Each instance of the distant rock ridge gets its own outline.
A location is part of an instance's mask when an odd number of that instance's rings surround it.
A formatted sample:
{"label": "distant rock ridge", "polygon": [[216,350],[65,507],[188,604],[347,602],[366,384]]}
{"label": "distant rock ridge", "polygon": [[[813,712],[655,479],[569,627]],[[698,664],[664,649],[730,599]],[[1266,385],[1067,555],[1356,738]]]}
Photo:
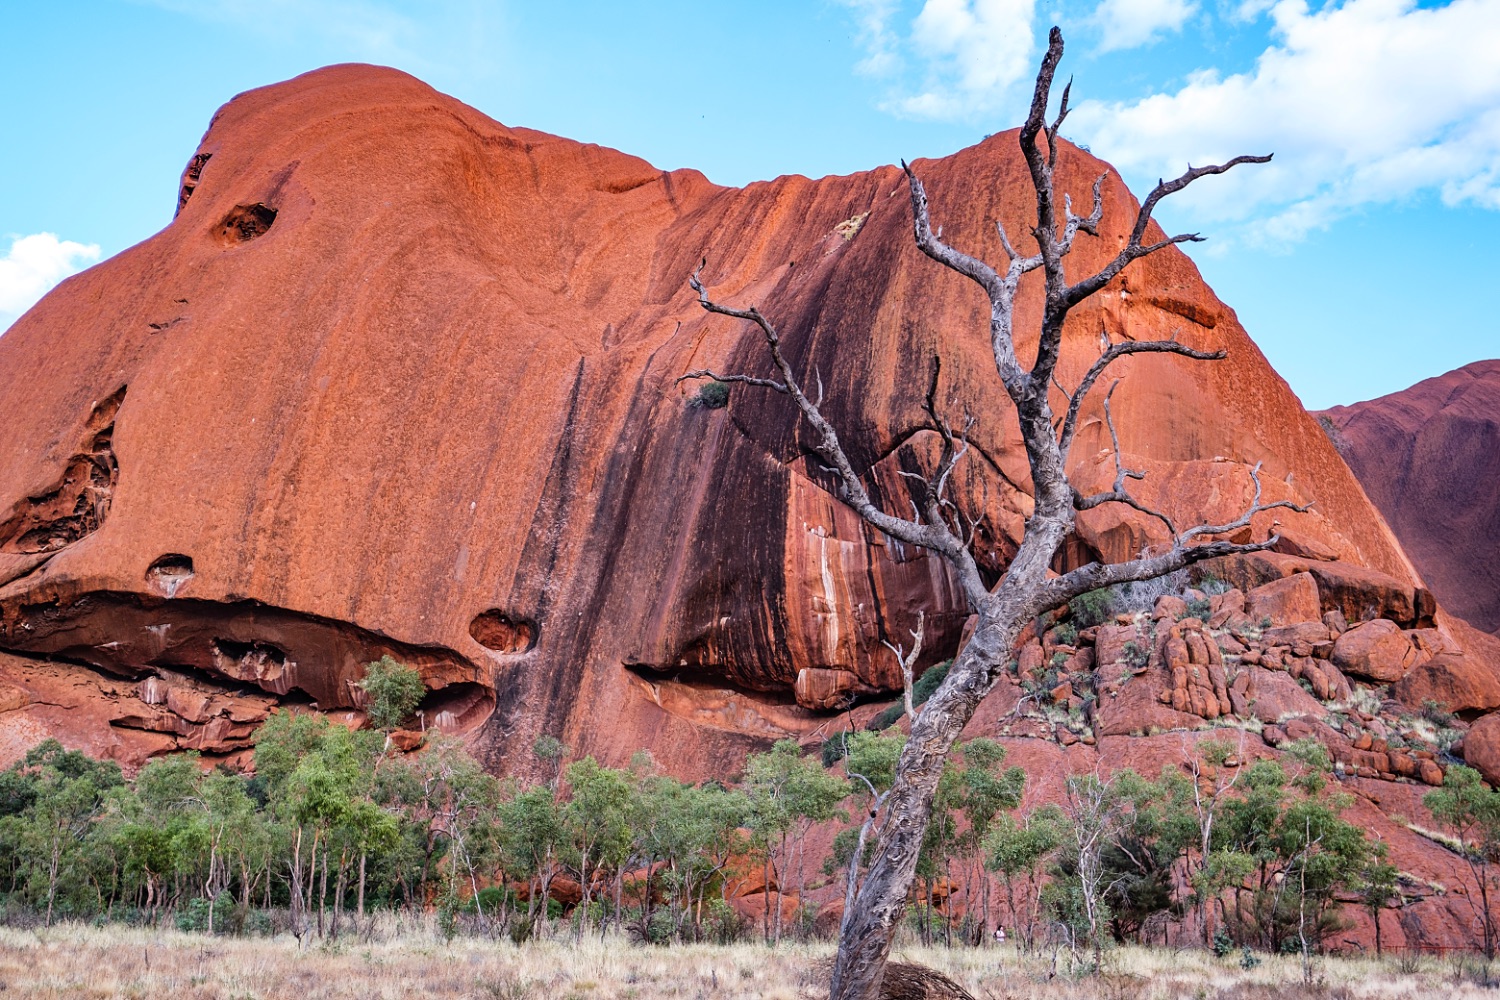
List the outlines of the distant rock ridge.
{"label": "distant rock ridge", "polygon": [[1500,361],[1478,361],[1396,393],[1319,413],[1333,440],[1443,606],[1478,628],[1500,635]]}

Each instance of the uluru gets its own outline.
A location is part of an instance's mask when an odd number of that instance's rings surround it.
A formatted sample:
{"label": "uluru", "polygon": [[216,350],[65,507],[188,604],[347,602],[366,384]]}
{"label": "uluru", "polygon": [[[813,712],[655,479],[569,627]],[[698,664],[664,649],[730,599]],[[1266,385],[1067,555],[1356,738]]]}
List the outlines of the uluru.
{"label": "uluru", "polygon": [[[987,584],[1002,578],[1033,512],[1031,477],[1017,419],[995,374],[985,297],[914,246],[907,181],[900,166],[723,187],[690,169],[663,171],[627,153],[500,123],[400,71],[350,63],[244,93],[223,106],[182,171],[175,217],[158,234],[62,283],[0,337],[0,756],[9,764],[46,736],[134,770],[183,749],[230,769],[251,769],[259,726],[282,707],[365,725],[365,666],[388,656],[420,672],[419,727],[456,735],[491,775],[535,779],[541,736],[619,768],[644,749],[683,781],[733,778],[748,756],[790,738],[810,753],[842,729],[862,729],[904,689],[896,645],[925,617],[922,669],[955,658],[972,623],[959,583],[942,559],[874,530],[848,508],[793,405],[740,383],[716,395],[681,377],[698,369],[773,374],[756,326],[704,312],[688,281],[697,268],[717,299],[764,311],[877,503],[900,512],[942,445],[926,407],[971,425],[953,491]],[[1066,606],[1037,619],[965,734],[997,740],[1028,774],[1027,802],[1061,801],[1066,775],[1115,768],[1181,768],[1191,740],[1226,737],[1245,767],[1307,739],[1324,746],[1356,823],[1385,844],[1405,879],[1405,908],[1385,915],[1386,944],[1476,943],[1468,900],[1433,887],[1463,884],[1467,865],[1430,832],[1422,796],[1465,760],[1500,782],[1500,646],[1493,564],[1452,547],[1457,534],[1492,549],[1500,531],[1493,452],[1497,363],[1484,362],[1383,401],[1311,415],[1187,256],[1171,247],[1135,264],[1071,314],[1063,334],[1058,393],[1076,386],[1107,344],[1171,338],[1223,361],[1139,354],[1112,368],[1115,452],[1099,392],[1084,404],[1068,473],[1085,490],[1109,490],[1118,461],[1145,474],[1134,490],[1186,526],[1231,521],[1258,496],[1295,505],[1260,513],[1232,539],[1271,547],[1198,565],[1129,606]],[[940,159],[914,160],[946,241],[989,260],[1005,254],[994,221],[1022,235],[1035,208],[1014,129]],[[1067,261],[1081,273],[1099,268],[1127,238],[1139,204],[1113,167],[1060,139],[1056,184],[1081,206],[1102,175],[1103,217]],[[1158,521],[1130,509],[1085,509],[1051,569],[1124,562],[1168,539]],[[1020,280],[1016,350],[1034,356],[1043,289],[1037,273]],[[1340,942],[1361,949],[1373,939],[1370,916],[1351,904]]]}

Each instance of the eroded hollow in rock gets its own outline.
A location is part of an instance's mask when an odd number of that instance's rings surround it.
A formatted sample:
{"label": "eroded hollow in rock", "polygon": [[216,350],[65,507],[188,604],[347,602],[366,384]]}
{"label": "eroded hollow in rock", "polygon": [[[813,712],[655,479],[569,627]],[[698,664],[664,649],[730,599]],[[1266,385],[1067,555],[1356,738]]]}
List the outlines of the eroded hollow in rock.
{"label": "eroded hollow in rock", "polygon": [[19,499],[0,523],[0,552],[21,553],[41,553],[54,552],[98,530],[108,514],[119,471],[112,443],[116,415],[126,394],[126,387],[122,386],[108,397],[94,405],[85,423],[84,437],[77,452],[68,459],[63,474],[52,486],[38,494]]}
{"label": "eroded hollow in rock", "polygon": [[27,604],[22,597],[0,606],[0,649],[83,665],[117,676],[139,679],[164,669],[194,673],[209,682],[243,686],[276,695],[280,701],[310,699],[320,710],[361,709],[365,701],[359,685],[369,664],[387,655],[417,670],[427,688],[428,725],[459,732],[482,723],[494,706],[490,670],[443,646],[403,643],[344,622],[249,601],[221,602],[186,597],[170,600],[134,593],[100,591],[69,599]]}
{"label": "eroded hollow in rock", "polygon": [[535,648],[539,630],[535,623],[522,617],[511,615],[498,609],[490,609],[476,616],[470,623],[469,631],[475,641],[489,649],[504,653],[523,653]]}
{"label": "eroded hollow in rock", "polygon": [[153,562],[146,572],[146,582],[154,592],[169,598],[175,597],[178,591],[194,577],[193,562],[190,556],[170,552],[161,556]]}
{"label": "eroded hollow in rock", "polygon": [[262,203],[256,203],[252,205],[237,205],[223,220],[219,233],[221,243],[227,246],[231,246],[250,241],[262,235],[270,229],[277,216],[277,210]]}
{"label": "eroded hollow in rock", "polygon": [[212,153],[198,152],[193,157],[184,171],[182,178],[178,202],[175,214],[180,214],[200,181],[203,168],[212,156]]}
{"label": "eroded hollow in rock", "polygon": [[463,732],[473,728],[489,718],[495,707],[495,693],[491,688],[475,683],[458,682],[428,693],[418,707],[418,713],[424,725],[448,732]]}

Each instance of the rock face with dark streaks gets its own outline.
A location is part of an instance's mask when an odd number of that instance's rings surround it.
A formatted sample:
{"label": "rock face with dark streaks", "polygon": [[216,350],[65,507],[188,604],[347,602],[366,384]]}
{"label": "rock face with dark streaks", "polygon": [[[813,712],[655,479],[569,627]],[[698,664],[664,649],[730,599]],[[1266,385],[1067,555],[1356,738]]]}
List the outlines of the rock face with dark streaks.
{"label": "rock face with dark streaks", "polygon": [[1397,393],[1353,405],[1335,407],[1320,414],[1339,449],[1443,606],[1481,629],[1500,635],[1500,359],[1470,364]]}
{"label": "rock face with dark streaks", "polygon": [[[910,509],[909,472],[931,467],[939,441],[922,411],[930,385],[947,418],[978,417],[954,492],[987,573],[999,578],[1031,511],[1026,459],[989,350],[984,296],[914,249],[904,176],[894,167],[815,181],[790,176],[736,190],[598,147],[502,125],[397,71],[341,65],[239,96],[220,111],[183,174],[177,217],[161,233],[61,285],[0,339],[0,758],[12,759],[48,735],[128,765],[181,748],[244,765],[258,725],[280,704],[312,707],[359,725],[364,665],[387,654],[418,668],[426,685],[423,726],[459,733],[493,771],[526,772],[541,733],[616,765],[646,747],[682,778],[735,773],[748,751],[868,718],[900,687],[899,666],[881,640],[901,640],[925,611],[927,664],[954,654],[969,612],[941,561],[874,533],[836,499],[786,398],[737,386],[719,398],[677,378],[692,368],[770,374],[757,330],[701,311],[686,282],[697,263],[717,300],[763,308],[884,508]],[[1176,338],[1229,356],[1216,365],[1151,354],[1124,359],[1113,407],[1127,466],[1148,472],[1137,493],[1184,524],[1231,519],[1252,500],[1251,466],[1262,461],[1265,497],[1316,506],[1261,515],[1239,540],[1281,537],[1274,551],[1215,565],[1202,593],[1073,631],[1042,621],[969,731],[1002,739],[1033,777],[1029,797],[1055,795],[1069,769],[1180,766],[1188,731],[1229,723],[1247,733],[1247,760],[1305,735],[1328,743],[1367,823],[1413,876],[1408,942],[1464,935],[1461,915],[1420,887],[1462,882],[1461,865],[1394,817],[1422,818],[1421,789],[1442,779],[1441,748],[1412,711],[1441,702],[1489,767],[1497,646],[1440,610],[1344,461],[1186,257],[1171,249],[1140,263],[1070,316],[1058,377],[1075,386],[1108,340]],[[995,261],[1002,255],[993,221],[1024,234],[1030,190],[1012,131],[942,160],[916,162],[948,242]],[[1109,506],[1084,513],[1057,566],[1128,558],[1164,539],[1158,523]],[[1070,472],[1084,493],[1112,484],[1115,465],[1097,394],[1085,407]],[[1080,236],[1070,271],[1098,268],[1124,241],[1137,205],[1112,171],[1098,237]],[[1059,187],[1081,201],[1106,165],[1067,145],[1058,162]],[[1017,309],[1022,361],[1034,350],[1041,288],[1023,281]]]}
{"label": "rock face with dark streaks", "polygon": [[[793,364],[822,378],[829,412],[882,504],[907,509],[907,472],[931,460],[935,438],[920,407],[936,365],[941,408],[980,417],[957,491],[990,571],[1004,568],[1029,509],[1025,458],[989,356],[982,294],[913,248],[904,180],[896,167],[814,181],[794,176],[732,190],[613,151],[499,124],[397,71],[341,65],[239,96],[220,111],[184,174],[178,215],[161,233],[58,287],[0,341],[0,647],[134,682],[169,671],[232,693],[255,690],[333,710],[358,710],[362,664],[389,652],[419,667],[430,690],[422,712],[432,724],[466,733],[494,768],[508,768],[542,731],[610,759],[668,744],[685,773],[708,773],[767,738],[805,731],[853,699],[899,687],[899,670],[880,640],[904,634],[924,607],[931,659],[951,655],[968,612],[941,561],[870,532],[833,495],[785,398],[735,387],[725,407],[697,405],[698,384],[675,381],[693,367],[765,372],[768,360],[754,330],[701,312],[685,281],[700,258],[716,298],[760,305],[782,329]],[[1130,357],[1114,407],[1129,462],[1150,472],[1141,494],[1188,520],[1231,515],[1250,498],[1249,464],[1264,460],[1269,497],[1319,501],[1313,513],[1279,518],[1321,552],[1412,582],[1404,555],[1320,431],[1186,258],[1172,250],[1135,267],[1071,319],[1060,377],[1074,384],[1110,338],[1166,337],[1230,353],[1222,364]],[[949,241],[998,259],[993,218],[1022,233],[1029,200],[1013,132],[944,159],[918,163]],[[1106,508],[1085,514],[1062,562],[1123,558],[1160,538],[1154,524]],[[1100,238],[1082,238],[1071,267],[1098,267],[1127,232],[1136,204],[1112,172]],[[1073,469],[1082,488],[1113,479],[1097,399],[1087,408]],[[1060,160],[1061,188],[1081,197],[1105,165],[1069,146]],[[1021,329],[1039,310],[1039,287],[1022,286]]]}

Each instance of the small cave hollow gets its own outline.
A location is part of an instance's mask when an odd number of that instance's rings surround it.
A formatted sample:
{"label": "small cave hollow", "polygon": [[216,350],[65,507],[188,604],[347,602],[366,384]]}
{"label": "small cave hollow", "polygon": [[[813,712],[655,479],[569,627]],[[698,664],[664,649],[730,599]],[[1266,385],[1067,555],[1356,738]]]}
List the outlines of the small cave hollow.
{"label": "small cave hollow", "polygon": [[242,642],[223,638],[216,638],[212,641],[213,671],[238,681],[265,686],[279,680],[289,665],[296,666],[280,647],[261,641]]}
{"label": "small cave hollow", "polygon": [[226,246],[233,246],[247,242],[257,238],[269,230],[277,217],[277,209],[258,202],[252,205],[239,205],[229,212],[221,224],[219,231],[220,242]]}
{"label": "small cave hollow", "polygon": [[496,704],[495,692],[491,688],[473,682],[457,682],[428,692],[418,707],[417,715],[423,728],[435,728],[445,732],[455,733],[467,731],[489,718]]}
{"label": "small cave hollow", "polygon": [[493,651],[510,654],[524,653],[534,648],[537,642],[539,629],[536,623],[523,617],[513,615],[498,609],[490,609],[479,614],[470,623],[469,632],[476,642]]}
{"label": "small cave hollow", "polygon": [[195,574],[191,557],[177,553],[168,553],[159,557],[148,567],[145,576],[148,586],[156,593],[169,599],[175,597],[178,591],[190,581]]}

